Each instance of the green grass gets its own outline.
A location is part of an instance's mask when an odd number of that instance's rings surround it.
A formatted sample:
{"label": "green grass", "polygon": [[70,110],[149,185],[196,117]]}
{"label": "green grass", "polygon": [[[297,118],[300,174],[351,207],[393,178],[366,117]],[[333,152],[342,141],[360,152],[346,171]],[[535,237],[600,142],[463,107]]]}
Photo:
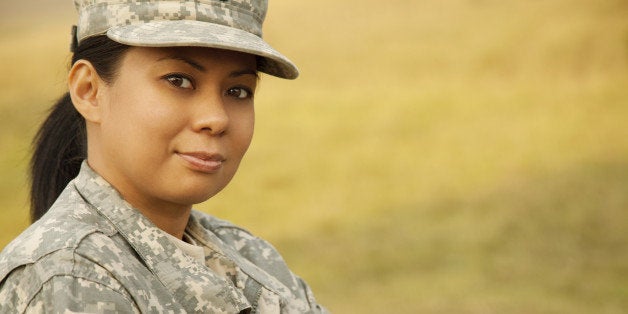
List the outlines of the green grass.
{"label": "green grass", "polygon": [[[628,4],[620,0],[581,1],[437,1],[315,1],[301,3],[273,0],[265,29],[266,38],[299,65],[303,75],[294,82],[264,77],[257,99],[258,122],[254,142],[236,178],[224,192],[198,208],[238,223],[276,244],[294,270],[312,285],[318,299],[336,313],[625,313],[628,306],[628,34]],[[46,26],[5,28],[0,33],[0,60],[4,74],[0,79],[0,248],[27,226],[26,167],[30,138],[52,100],[64,91],[68,21],[49,21]]]}

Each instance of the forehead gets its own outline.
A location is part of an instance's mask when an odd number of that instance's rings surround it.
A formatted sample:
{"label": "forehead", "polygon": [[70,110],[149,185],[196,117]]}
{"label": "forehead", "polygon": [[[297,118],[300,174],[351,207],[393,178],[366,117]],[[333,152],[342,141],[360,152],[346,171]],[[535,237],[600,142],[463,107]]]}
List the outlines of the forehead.
{"label": "forehead", "polygon": [[256,58],[254,55],[235,51],[211,48],[199,47],[131,47],[125,56],[123,65],[142,65],[169,60],[188,60],[208,68],[213,68],[217,66],[226,67],[244,68],[255,70],[257,65]]}

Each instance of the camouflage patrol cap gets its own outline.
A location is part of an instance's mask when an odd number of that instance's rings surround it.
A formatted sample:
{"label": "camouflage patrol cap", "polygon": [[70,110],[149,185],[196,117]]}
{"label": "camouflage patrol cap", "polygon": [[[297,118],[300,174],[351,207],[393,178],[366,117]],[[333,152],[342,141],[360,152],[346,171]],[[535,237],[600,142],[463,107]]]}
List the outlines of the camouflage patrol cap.
{"label": "camouflage patrol cap", "polygon": [[258,70],[279,77],[293,79],[298,76],[298,69],[289,59],[274,49],[262,39],[262,26],[266,13],[268,0],[74,0],[79,16],[76,33],[77,44],[88,37],[105,34],[114,41],[131,46],[157,47],[190,46],[209,47],[243,52],[258,56]]}

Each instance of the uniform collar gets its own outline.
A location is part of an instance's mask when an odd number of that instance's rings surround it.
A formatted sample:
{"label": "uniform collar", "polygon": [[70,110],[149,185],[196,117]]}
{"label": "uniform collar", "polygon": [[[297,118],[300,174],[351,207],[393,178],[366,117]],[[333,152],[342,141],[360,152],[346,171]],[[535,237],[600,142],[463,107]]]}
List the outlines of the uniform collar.
{"label": "uniform collar", "polygon": [[218,309],[228,312],[239,312],[251,306],[245,297],[224,278],[216,274],[210,269],[196,262],[187,256],[172,243],[165,233],[123,199],[116,190],[84,161],[79,174],[73,182],[79,194],[110,222],[119,233],[133,248],[147,267],[173,295],[183,307],[192,310],[206,309],[200,312],[214,312]]}
{"label": "uniform collar", "polygon": [[[233,247],[225,244],[225,243],[217,231],[222,228],[235,228],[235,226],[200,212],[193,210],[188,223],[186,231],[193,237],[196,242],[217,252],[218,252],[228,260],[235,261],[239,270],[238,276],[243,280],[249,277],[271,291],[285,299],[289,299],[291,293],[289,288],[283,283],[276,278],[270,275],[266,270],[261,268],[254,262],[244,257]],[[238,245],[245,247],[249,241],[257,239],[246,231],[241,232],[246,234],[246,238],[242,238]],[[269,251],[265,253],[273,254]]]}

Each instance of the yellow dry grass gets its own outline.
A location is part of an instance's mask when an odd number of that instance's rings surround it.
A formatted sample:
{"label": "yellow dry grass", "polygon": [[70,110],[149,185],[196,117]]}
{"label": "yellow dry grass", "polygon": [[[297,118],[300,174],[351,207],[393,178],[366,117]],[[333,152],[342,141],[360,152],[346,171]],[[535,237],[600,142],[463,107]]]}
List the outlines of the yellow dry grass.
{"label": "yellow dry grass", "polygon": [[[557,0],[539,1],[451,0],[401,1],[297,1],[273,0],[265,37],[300,66],[303,75],[296,82],[264,78],[257,100],[258,123],[254,143],[233,183],[221,194],[198,208],[242,225],[276,244],[293,268],[312,285],[319,300],[336,313],[624,313],[628,307],[628,55],[628,3],[621,0],[577,1]],[[0,248],[27,226],[25,166],[28,158],[30,138],[52,100],[64,90],[68,21],[49,17],[29,28],[28,20],[17,19],[0,29],[0,170]]]}

